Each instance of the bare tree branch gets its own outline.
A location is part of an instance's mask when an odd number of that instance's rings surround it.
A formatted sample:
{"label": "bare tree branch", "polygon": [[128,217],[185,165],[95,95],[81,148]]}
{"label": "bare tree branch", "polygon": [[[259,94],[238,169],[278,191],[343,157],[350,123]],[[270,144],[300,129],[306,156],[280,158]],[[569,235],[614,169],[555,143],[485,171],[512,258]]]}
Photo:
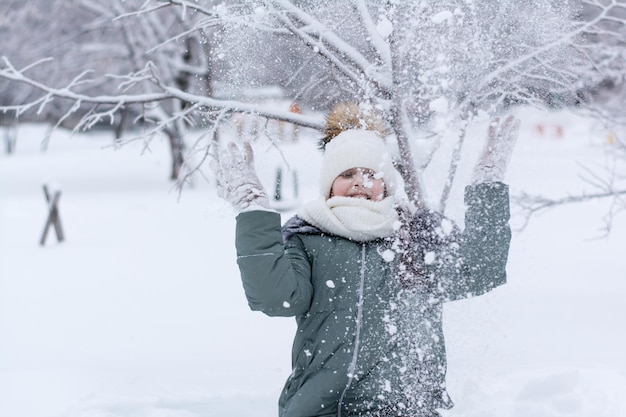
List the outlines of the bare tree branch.
{"label": "bare tree branch", "polygon": [[[533,216],[540,212],[561,206],[571,204],[588,202],[592,200],[607,199],[612,199],[612,205],[608,219],[612,219],[618,211],[626,211],[626,202],[623,198],[626,194],[626,190],[609,190],[609,191],[594,193],[585,193],[578,195],[570,195],[566,197],[555,199],[545,197],[537,195],[531,195],[524,192],[517,195],[511,196],[511,202],[522,210],[524,221],[519,230],[525,229]],[[606,229],[610,230],[610,224],[607,223]]]}

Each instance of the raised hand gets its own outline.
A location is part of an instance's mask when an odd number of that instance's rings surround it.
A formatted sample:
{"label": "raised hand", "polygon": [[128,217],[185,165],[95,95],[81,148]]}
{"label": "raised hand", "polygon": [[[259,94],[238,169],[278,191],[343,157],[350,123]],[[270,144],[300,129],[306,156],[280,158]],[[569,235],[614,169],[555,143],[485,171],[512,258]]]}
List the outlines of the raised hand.
{"label": "raised hand", "polygon": [[227,146],[220,154],[219,160],[216,158],[212,159],[209,164],[216,177],[217,183],[217,192],[219,197],[231,203],[234,209],[240,211],[255,205],[265,208],[269,208],[269,201],[266,193],[255,171],[254,164],[254,157],[252,147],[248,142],[244,142],[241,150],[234,142],[230,142]]}

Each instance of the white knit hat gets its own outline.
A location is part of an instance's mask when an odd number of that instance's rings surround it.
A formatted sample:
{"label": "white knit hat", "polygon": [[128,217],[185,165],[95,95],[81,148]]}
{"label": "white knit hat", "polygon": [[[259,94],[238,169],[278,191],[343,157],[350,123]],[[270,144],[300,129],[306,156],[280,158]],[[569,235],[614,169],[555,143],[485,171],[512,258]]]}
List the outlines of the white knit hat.
{"label": "white knit hat", "polygon": [[341,132],[326,144],[321,166],[320,183],[320,192],[323,197],[328,198],[334,181],[342,172],[352,168],[369,168],[382,175],[387,195],[391,196],[395,195],[398,179],[398,174],[392,163],[391,155],[380,135],[376,131],[360,129],[352,129]]}

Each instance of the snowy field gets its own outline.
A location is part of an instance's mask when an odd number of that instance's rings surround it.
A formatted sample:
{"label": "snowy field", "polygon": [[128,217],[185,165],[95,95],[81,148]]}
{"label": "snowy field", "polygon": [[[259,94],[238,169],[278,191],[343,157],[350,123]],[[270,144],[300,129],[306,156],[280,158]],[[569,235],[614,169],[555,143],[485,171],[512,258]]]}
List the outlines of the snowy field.
{"label": "snowy field", "polygon": [[[65,131],[55,132],[46,154],[39,150],[44,127],[22,126],[14,156],[0,155],[0,417],[276,417],[278,393],[290,371],[290,349],[294,320],[270,318],[248,310],[235,263],[233,212],[216,197],[213,186],[198,176],[194,187],[178,195],[168,180],[170,159],[165,142],[154,141],[148,150],[137,141],[115,151],[110,134],[96,133],[69,138]],[[561,207],[533,218],[525,230],[514,232],[509,265],[509,283],[485,296],[446,305],[445,320],[449,365],[448,386],[456,406],[445,417],[626,417],[626,271],[626,216],[616,217],[611,235],[598,239],[608,200]],[[557,197],[590,189],[579,176],[582,164],[592,167],[605,162],[608,132],[596,124],[564,113],[549,115],[526,111],[520,114],[523,130],[507,177],[513,193],[523,191]],[[319,155],[307,137],[284,151],[300,177],[301,200],[314,197]],[[51,233],[44,248],[38,244],[47,213],[41,186],[45,183],[61,188],[60,213],[67,240],[59,245]],[[256,146],[259,171],[269,185],[279,158],[263,144]],[[450,215],[458,221],[461,211],[460,185],[452,195]],[[522,217],[515,215],[512,222],[519,226]],[[286,210],[283,221],[294,213]]]}

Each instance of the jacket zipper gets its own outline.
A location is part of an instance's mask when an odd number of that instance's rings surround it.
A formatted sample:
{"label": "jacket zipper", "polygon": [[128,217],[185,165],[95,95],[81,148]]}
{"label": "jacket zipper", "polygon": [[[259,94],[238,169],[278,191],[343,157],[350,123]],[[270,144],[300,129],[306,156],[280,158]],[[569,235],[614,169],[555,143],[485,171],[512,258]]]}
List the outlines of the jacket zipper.
{"label": "jacket zipper", "polygon": [[351,362],[348,369],[348,381],[340,397],[338,405],[338,417],[341,417],[341,409],[345,395],[355,377],[360,341],[360,336],[363,314],[364,292],[365,266],[366,245],[363,242],[361,249],[361,262],[359,283],[358,294],[357,311],[355,335],[353,347],[353,352]]}

